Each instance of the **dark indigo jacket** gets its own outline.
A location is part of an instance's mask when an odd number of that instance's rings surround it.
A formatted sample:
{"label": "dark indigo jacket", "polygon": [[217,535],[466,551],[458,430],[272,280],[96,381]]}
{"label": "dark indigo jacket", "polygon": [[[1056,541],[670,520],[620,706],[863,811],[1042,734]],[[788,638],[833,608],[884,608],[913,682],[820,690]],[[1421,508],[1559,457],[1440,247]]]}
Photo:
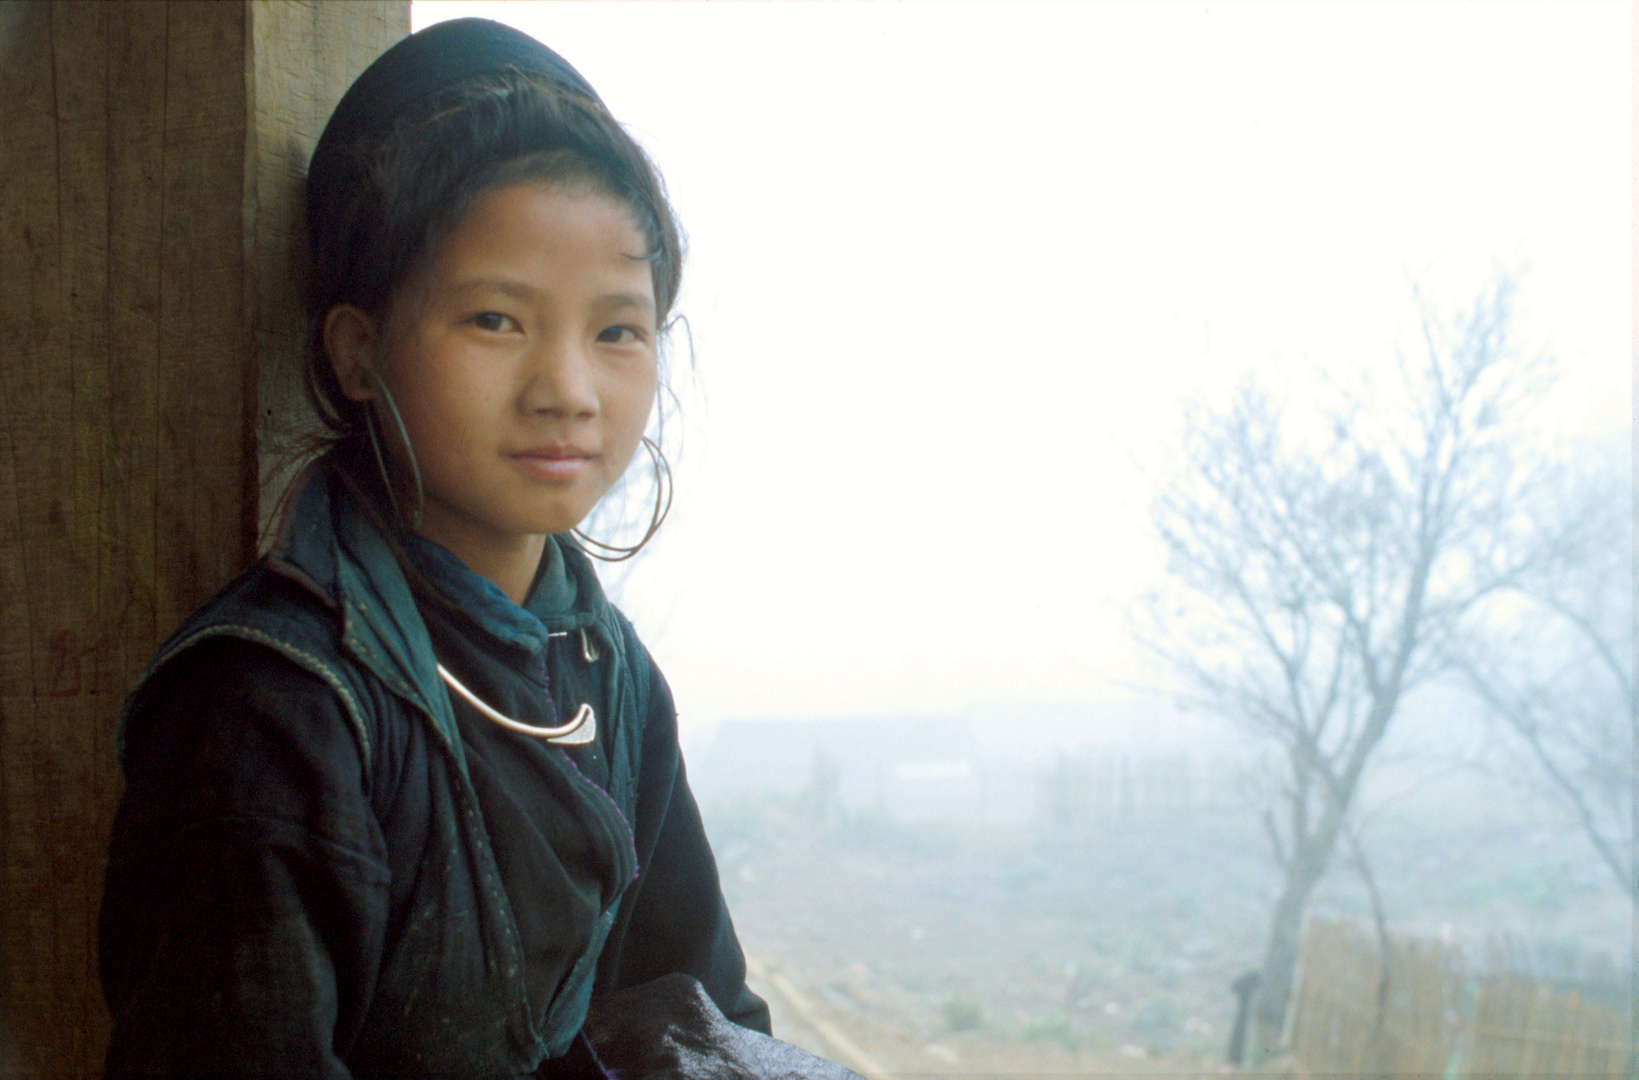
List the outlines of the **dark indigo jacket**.
{"label": "dark indigo jacket", "polygon": [[[635,986],[675,971],[695,977],[728,1019],[767,1033],[767,1007],[744,986],[744,960],[720,893],[716,870],[681,763],[670,693],[627,621],[606,601],[581,551],[554,537],[530,610],[547,632],[569,633],[532,643],[561,713],[592,703],[600,726],[597,745],[581,752],[532,744],[539,784],[522,812],[484,801],[490,759],[478,757],[469,705],[455,706],[437,675],[429,629],[398,561],[322,460],[304,483],[276,548],[201,608],[160,650],[128,700],[119,742],[128,785],[114,825],[100,926],[101,972],[114,1023],[107,1075],[498,1077],[567,1075],[591,996]],[[538,805],[542,829],[501,825]]]}

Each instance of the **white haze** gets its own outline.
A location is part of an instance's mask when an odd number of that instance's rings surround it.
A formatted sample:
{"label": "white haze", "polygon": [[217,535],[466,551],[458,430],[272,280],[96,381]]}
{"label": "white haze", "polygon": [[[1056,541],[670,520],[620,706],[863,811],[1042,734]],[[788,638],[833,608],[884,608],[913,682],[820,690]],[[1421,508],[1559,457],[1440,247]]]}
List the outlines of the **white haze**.
{"label": "white haze", "polygon": [[659,160],[691,240],[682,306],[692,330],[696,377],[678,377],[685,425],[676,510],[653,549],[614,585],[672,683],[687,731],[725,719],[1041,712],[1091,724],[1092,737],[1121,741],[1151,725],[1130,687],[1149,682],[1121,612],[1162,565],[1147,530],[1144,470],[1174,429],[1180,396],[1225,387],[1247,366],[1378,363],[1411,338],[1410,282],[1453,304],[1470,300],[1497,259],[1531,267],[1523,283],[1529,342],[1558,354],[1568,372],[1553,414],[1568,430],[1625,431],[1631,414],[1631,29],[1628,3],[972,3],[420,3],[416,26],[459,15],[487,14],[526,29],[568,57]]}

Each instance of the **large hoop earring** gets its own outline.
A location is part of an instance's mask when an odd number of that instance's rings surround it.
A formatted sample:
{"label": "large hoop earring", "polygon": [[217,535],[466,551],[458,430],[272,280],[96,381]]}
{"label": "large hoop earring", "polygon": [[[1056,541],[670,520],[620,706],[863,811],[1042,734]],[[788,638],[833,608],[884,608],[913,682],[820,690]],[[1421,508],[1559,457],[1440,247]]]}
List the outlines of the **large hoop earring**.
{"label": "large hoop earring", "polygon": [[408,518],[404,515],[397,499],[396,488],[389,470],[375,429],[376,423],[375,410],[366,406],[366,429],[394,513],[400,522],[406,523],[412,532],[419,530],[423,517],[425,502],[425,495],[418,464],[403,420],[389,389],[378,373],[372,368],[370,373],[395,420],[410,468],[417,498],[417,503],[413,517]]}
{"label": "large hoop earring", "polygon": [[671,467],[659,445],[645,435],[640,441],[650,456],[656,484],[655,506],[647,529],[637,544],[629,547],[611,544],[594,539],[577,527],[570,531],[588,555],[606,562],[619,562],[631,559],[653,538],[670,511],[673,491]]}

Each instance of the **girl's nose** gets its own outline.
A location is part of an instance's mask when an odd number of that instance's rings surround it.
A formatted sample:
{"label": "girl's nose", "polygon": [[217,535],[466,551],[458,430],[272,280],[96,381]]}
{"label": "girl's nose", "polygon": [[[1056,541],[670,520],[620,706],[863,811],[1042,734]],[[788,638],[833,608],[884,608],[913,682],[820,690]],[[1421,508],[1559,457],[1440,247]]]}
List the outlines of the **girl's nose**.
{"label": "girl's nose", "polygon": [[539,342],[526,355],[520,405],[525,411],[546,413],[564,418],[593,416],[597,410],[597,397],[593,380],[592,358],[587,348],[579,342],[559,340]]}

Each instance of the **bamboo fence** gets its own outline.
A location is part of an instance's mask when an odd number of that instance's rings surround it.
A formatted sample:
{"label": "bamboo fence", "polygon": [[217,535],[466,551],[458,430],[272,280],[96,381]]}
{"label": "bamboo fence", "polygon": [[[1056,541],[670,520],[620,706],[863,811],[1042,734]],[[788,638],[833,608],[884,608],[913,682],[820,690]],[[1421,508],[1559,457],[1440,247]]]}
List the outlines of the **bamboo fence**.
{"label": "bamboo fence", "polygon": [[1492,972],[1485,977],[1479,991],[1472,1028],[1471,1071],[1477,1075],[1612,1077],[1628,1078],[1634,1075],[1632,1023],[1613,1008],[1587,1000],[1580,991],[1508,972]]}
{"label": "bamboo fence", "polygon": [[1639,1080],[1635,1066],[1632,1012],[1592,1000],[1580,989],[1498,966],[1494,955],[1491,970],[1475,978],[1456,947],[1389,934],[1385,947],[1377,935],[1350,923],[1315,918],[1307,925],[1288,1039],[1300,1076],[1443,1077],[1577,1077],[1583,1080]]}

